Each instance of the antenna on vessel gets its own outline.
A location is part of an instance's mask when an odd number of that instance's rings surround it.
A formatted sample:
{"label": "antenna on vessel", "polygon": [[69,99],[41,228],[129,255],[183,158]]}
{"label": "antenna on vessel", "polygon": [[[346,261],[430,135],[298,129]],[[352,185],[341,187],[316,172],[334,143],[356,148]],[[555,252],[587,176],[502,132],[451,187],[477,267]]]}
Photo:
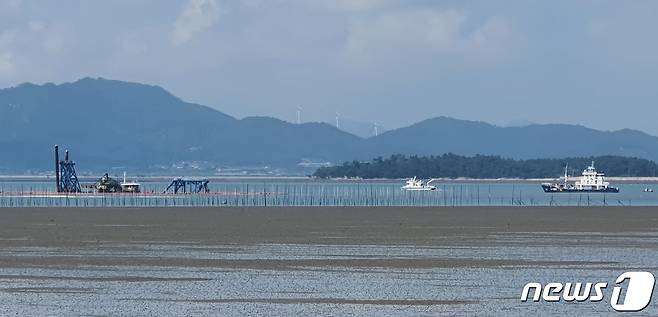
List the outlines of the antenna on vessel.
{"label": "antenna on vessel", "polygon": [[123,183],[126,183],[126,173],[124,170],[123,175]]}
{"label": "antenna on vessel", "polygon": [[297,124],[301,124],[301,114],[302,108],[303,107],[299,106],[297,108]]}
{"label": "antenna on vessel", "polygon": [[565,184],[567,183],[568,175],[568,162],[565,166],[564,180]]}

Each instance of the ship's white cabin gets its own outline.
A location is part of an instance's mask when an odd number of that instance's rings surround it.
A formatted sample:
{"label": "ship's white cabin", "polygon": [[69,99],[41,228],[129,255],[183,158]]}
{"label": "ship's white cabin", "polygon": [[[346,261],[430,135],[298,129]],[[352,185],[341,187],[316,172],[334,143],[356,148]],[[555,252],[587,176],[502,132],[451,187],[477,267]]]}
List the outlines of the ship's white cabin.
{"label": "ship's white cabin", "polygon": [[604,173],[597,172],[594,166],[594,161],[592,161],[592,164],[585,169],[582,173],[582,175],[579,180],[575,182],[575,188],[578,190],[601,190],[607,188],[610,183],[604,180]]}

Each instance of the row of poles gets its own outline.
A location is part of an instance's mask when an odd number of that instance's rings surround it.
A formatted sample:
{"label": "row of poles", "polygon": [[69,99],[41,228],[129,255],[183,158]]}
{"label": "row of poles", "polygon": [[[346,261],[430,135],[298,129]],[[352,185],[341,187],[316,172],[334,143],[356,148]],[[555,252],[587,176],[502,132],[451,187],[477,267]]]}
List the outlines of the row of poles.
{"label": "row of poles", "polygon": [[604,194],[529,194],[512,184],[510,193],[499,189],[492,190],[492,186],[470,185],[442,185],[435,191],[416,192],[412,191],[402,191],[398,187],[368,184],[277,184],[265,183],[261,185],[247,184],[236,186],[227,185],[218,192],[212,193],[177,195],[156,195],[147,193],[135,194],[70,194],[70,195],[50,193],[31,188],[14,191],[6,191],[0,188],[0,207],[164,207],[179,206],[202,207],[227,206],[367,206],[505,206],[580,206],[633,205],[631,200],[610,199]]}

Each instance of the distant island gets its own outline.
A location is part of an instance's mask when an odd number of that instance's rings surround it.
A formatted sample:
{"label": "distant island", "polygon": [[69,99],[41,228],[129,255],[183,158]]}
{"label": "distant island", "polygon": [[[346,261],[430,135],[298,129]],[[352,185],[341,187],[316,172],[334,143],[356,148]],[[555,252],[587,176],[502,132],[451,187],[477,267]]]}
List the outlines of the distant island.
{"label": "distant island", "polygon": [[655,176],[658,171],[658,165],[650,160],[631,157],[615,156],[575,157],[559,159],[536,159],[518,160],[486,155],[464,156],[449,153],[438,156],[415,156],[393,155],[386,159],[379,157],[369,162],[352,161],[336,166],[320,168],[312,175],[319,178],[341,178],[341,177],[370,179],[375,178],[386,178],[393,179],[417,176],[423,178],[475,178],[484,179],[507,178],[556,178],[564,174],[564,167],[568,165],[569,175],[579,175],[582,170],[594,160],[598,170],[609,176],[622,177],[648,177]]}

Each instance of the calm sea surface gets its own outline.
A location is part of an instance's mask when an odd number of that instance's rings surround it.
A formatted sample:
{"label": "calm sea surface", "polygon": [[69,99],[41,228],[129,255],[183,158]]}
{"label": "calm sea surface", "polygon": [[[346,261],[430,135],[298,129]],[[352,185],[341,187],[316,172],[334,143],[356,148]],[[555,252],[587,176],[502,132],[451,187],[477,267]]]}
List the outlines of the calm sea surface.
{"label": "calm sea surface", "polygon": [[88,207],[92,206],[107,207],[210,206],[479,206],[505,206],[518,205],[553,206],[597,206],[610,205],[621,206],[658,205],[658,192],[645,192],[644,188],[651,188],[657,184],[618,184],[621,192],[616,194],[584,193],[572,193],[550,194],[544,193],[538,183],[432,183],[438,187],[435,191],[416,192],[402,191],[400,187],[402,183],[398,181],[377,182],[305,181],[284,181],[278,180],[256,181],[210,182],[210,194],[186,194],[176,195],[163,193],[168,184],[164,182],[142,182],[143,193],[134,195],[95,194],[63,196],[53,195],[54,189],[52,182],[17,181],[0,182],[0,207],[42,207],[55,206]]}

